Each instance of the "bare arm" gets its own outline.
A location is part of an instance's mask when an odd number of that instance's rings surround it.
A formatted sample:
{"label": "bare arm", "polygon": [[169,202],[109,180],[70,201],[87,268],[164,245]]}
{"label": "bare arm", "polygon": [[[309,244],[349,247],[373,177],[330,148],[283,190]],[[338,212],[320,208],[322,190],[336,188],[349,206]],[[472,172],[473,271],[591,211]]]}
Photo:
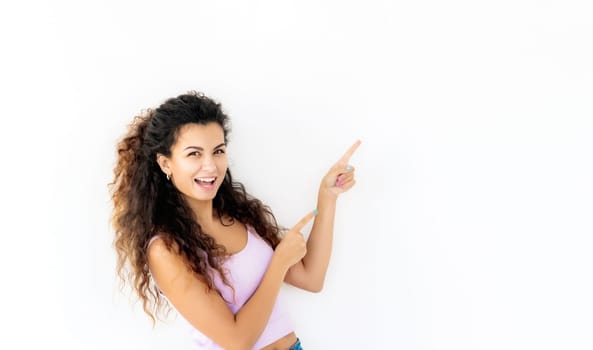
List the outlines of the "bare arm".
{"label": "bare arm", "polygon": [[197,275],[188,269],[183,258],[174,251],[167,249],[164,242],[158,239],[150,246],[148,253],[149,263],[152,275],[159,287],[182,316],[196,328],[225,349],[241,349],[252,348],[263,331],[268,321],[284,278],[289,267],[299,261],[306,252],[306,246],[300,230],[305,224],[313,218],[314,214],[310,213],[301,220],[296,226],[289,230],[277,248],[259,286],[247,303],[234,315],[216,290],[208,291],[207,285],[202,276]]}
{"label": "bare arm", "polygon": [[320,186],[317,202],[319,213],[315,219],[307,243],[307,253],[300,262],[292,266],[288,271],[285,278],[286,282],[300,288],[314,292],[319,292],[323,287],[332,249],[335,212],[338,195],[350,189],[355,184],[354,175],[354,168],[348,165],[349,160],[360,144],[357,140],[324,177]]}

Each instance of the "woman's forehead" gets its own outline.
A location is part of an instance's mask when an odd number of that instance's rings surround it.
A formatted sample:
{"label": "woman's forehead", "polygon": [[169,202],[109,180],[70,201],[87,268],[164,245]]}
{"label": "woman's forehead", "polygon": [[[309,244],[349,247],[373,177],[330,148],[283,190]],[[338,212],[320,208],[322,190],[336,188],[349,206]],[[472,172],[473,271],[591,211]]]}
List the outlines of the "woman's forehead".
{"label": "woman's forehead", "polygon": [[224,132],[221,126],[218,123],[212,122],[207,124],[196,124],[198,123],[187,124],[180,128],[177,137],[176,146],[184,148],[190,146],[205,148],[215,147],[224,142]]}

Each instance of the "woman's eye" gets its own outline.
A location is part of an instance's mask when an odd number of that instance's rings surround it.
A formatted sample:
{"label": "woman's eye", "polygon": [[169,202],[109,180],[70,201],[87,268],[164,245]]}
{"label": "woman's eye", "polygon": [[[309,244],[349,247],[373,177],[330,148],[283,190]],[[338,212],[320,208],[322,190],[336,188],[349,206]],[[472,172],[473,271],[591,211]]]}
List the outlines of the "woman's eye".
{"label": "woman's eye", "polygon": [[215,151],[215,154],[224,154],[225,152],[224,150],[220,149],[219,149]]}
{"label": "woman's eye", "polygon": [[195,151],[193,152],[191,152],[187,155],[190,156],[198,156],[199,154],[199,152]]}

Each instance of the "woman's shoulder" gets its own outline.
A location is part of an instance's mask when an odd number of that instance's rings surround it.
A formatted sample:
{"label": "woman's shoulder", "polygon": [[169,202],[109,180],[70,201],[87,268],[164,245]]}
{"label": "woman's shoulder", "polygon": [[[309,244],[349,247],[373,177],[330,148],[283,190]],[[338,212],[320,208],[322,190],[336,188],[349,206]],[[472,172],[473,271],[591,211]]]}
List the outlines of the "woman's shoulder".
{"label": "woman's shoulder", "polygon": [[151,237],[147,245],[146,253],[149,260],[152,258],[150,257],[161,256],[165,253],[171,253],[171,241],[167,240],[165,235],[161,234],[157,234]]}
{"label": "woman's shoulder", "polygon": [[148,241],[147,245],[146,246],[148,251],[152,245],[156,243],[170,245],[175,241],[170,239],[170,235],[165,232],[159,231],[152,233],[152,235]]}
{"label": "woman's shoulder", "polygon": [[163,239],[164,235],[162,234],[154,234],[149,240],[147,246],[147,248],[150,248],[153,243],[158,240],[161,241],[165,240]]}
{"label": "woman's shoulder", "polygon": [[156,233],[150,238],[146,247],[146,252],[147,258],[150,262],[151,258],[168,256],[171,255],[180,256],[179,247],[177,243],[168,235],[164,233]]}

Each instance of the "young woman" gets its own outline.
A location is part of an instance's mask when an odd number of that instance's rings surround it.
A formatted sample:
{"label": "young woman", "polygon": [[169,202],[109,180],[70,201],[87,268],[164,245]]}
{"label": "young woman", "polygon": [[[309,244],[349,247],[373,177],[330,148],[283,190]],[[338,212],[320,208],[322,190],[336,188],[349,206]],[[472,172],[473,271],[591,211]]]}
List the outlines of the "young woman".
{"label": "young woman", "polygon": [[[155,315],[167,305],[174,307],[191,326],[197,349],[235,349],[298,350],[301,345],[284,307],[280,289],[283,282],[315,293],[322,289],[331,251],[335,211],[337,197],[355,184],[354,169],[347,163],[361,142],[356,142],[322,179],[319,189],[317,207],[289,230],[282,230],[268,207],[248,194],[242,184],[233,180],[227,161],[228,118],[222,110],[220,104],[202,94],[191,92],[168,100],[157,108],[135,118],[125,136],[118,144],[114,180],[110,185],[114,208],[112,222],[115,233],[114,244],[118,258],[117,271],[123,282],[128,281],[143,303],[144,310],[155,322]],[[300,230],[315,216],[309,237],[306,242]]]}

